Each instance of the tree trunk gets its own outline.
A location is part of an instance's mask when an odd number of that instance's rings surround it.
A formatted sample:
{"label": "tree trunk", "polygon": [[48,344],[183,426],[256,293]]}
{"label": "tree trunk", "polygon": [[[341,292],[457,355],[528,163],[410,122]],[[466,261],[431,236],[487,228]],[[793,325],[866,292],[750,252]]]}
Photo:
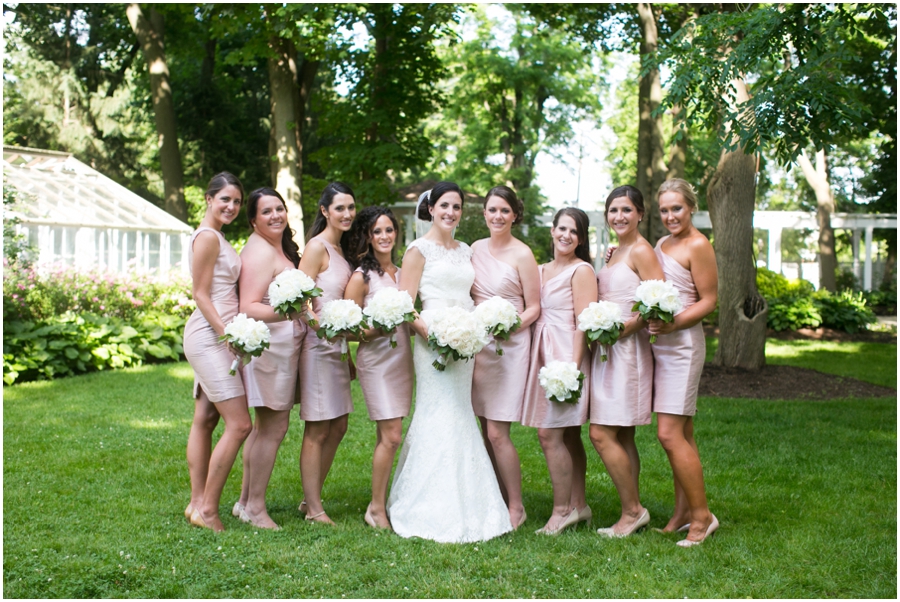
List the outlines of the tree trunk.
{"label": "tree trunk", "polygon": [[151,7],[146,18],[138,3],[131,3],[126,9],[128,20],[141,45],[144,57],[149,69],[151,92],[158,138],[158,144],[161,168],[164,185],[164,209],[174,216],[186,222],[188,213],[184,195],[184,178],[178,141],[174,106],[164,46],[164,20],[161,14]]}
{"label": "tree trunk", "polygon": [[[652,113],[657,110],[662,100],[662,90],[659,69],[652,69],[640,80],[639,93],[639,114],[637,187],[644,196],[646,210],[641,223],[641,232],[653,246],[666,232],[659,216],[657,194],[658,188],[666,178],[667,170],[664,158],[664,147],[660,125],[661,117]],[[647,3],[638,3],[637,7],[642,35],[640,49],[642,62],[658,49],[658,33],[656,19],[652,5]]]}
{"label": "tree trunk", "polygon": [[[668,164],[668,169],[665,179],[680,178],[684,179],[685,175],[686,155],[688,146],[689,136],[686,129],[680,138],[674,141],[671,146]],[[682,110],[680,106],[675,106],[672,111],[673,121],[677,124],[682,116]]]}
{"label": "tree trunk", "polygon": [[897,242],[896,231],[887,240],[887,257],[883,274],[881,287],[886,289],[890,286],[894,279],[894,273],[896,269],[897,257]]}
{"label": "tree trunk", "polygon": [[[757,370],[765,366],[765,340],[768,308],[765,300],[757,291],[753,246],[753,216],[755,205],[755,186],[756,158],[739,150],[732,152],[723,151],[707,192],[707,198],[714,235],[715,251],[718,268],[719,342],[714,361],[717,365]],[[733,83],[737,89],[737,103],[750,99],[743,80],[737,80]]]}
{"label": "tree trunk", "polygon": [[296,50],[292,41],[274,35],[269,42],[272,53],[268,62],[269,71],[272,129],[275,145],[275,152],[272,157],[275,169],[275,188],[285,200],[291,225],[295,232],[294,239],[302,249],[305,245],[300,190],[299,150],[297,146],[294,99],[294,88],[296,80]]}
{"label": "tree trunk", "polygon": [[819,267],[820,271],[819,282],[819,287],[832,292],[836,292],[836,272],[837,264],[836,260],[834,232],[831,223],[831,217],[835,210],[834,199],[828,178],[826,155],[823,148],[816,152],[816,166],[812,165],[804,150],[798,157],[798,162],[808,183],[814,190],[817,202],[817,220],[819,231],[818,243],[819,249]]}
{"label": "tree trunk", "polygon": [[297,81],[294,90],[295,133],[296,143],[298,151],[297,163],[299,176],[298,185],[300,192],[301,205],[302,205],[303,193],[302,177],[304,170],[303,156],[304,148],[303,136],[307,124],[306,111],[311,95],[316,74],[321,61],[298,57],[300,66],[297,76]]}

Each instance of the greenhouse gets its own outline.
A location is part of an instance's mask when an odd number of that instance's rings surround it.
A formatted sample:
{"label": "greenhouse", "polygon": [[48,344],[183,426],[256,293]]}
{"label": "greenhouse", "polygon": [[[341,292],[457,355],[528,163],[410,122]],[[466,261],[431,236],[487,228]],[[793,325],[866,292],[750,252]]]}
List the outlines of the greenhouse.
{"label": "greenhouse", "polygon": [[17,228],[35,251],[37,266],[60,265],[82,269],[99,268],[117,272],[187,270],[187,254],[189,238],[192,230],[188,225],[80,161],[70,153],[4,146],[3,159],[4,185],[15,189],[18,199],[9,214],[18,220]]}

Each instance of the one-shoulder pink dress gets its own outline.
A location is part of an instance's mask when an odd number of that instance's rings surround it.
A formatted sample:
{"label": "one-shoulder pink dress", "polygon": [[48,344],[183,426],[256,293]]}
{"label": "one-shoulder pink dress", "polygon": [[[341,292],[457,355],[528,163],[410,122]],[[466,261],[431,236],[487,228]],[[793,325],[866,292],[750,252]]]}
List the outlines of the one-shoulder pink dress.
{"label": "one-shoulder pink dress", "polygon": [[[653,412],[687,416],[693,416],[696,412],[696,406],[700,380],[706,353],[706,344],[701,322],[689,328],[658,336],[656,341],[651,347],[654,360],[654,379]],[[690,271],[664,252],[661,247],[664,238],[657,243],[655,251],[663,270],[666,280],[672,282],[678,291],[683,305],[681,312],[697,302],[699,296]]]}
{"label": "one-shoulder pink dress", "polygon": [[[298,320],[268,322],[270,333],[270,346],[258,357],[254,357],[244,369],[244,379],[249,407],[264,407],[278,411],[290,410],[295,403],[295,391],[298,373],[297,367],[306,328],[306,324]],[[270,305],[268,292],[261,301],[266,305]]]}
{"label": "one-shoulder pink dress", "polygon": [[[224,342],[220,342],[218,336],[199,309],[195,309],[185,326],[183,338],[184,353],[195,373],[193,392],[194,398],[198,397],[202,388],[211,402],[219,402],[246,395],[240,369],[233,377],[229,372],[235,356],[228,350]],[[198,233],[207,230],[215,233],[219,239],[219,251],[214,268],[210,291],[211,302],[226,326],[239,312],[237,284],[241,268],[241,260],[231,245],[219,231],[206,227],[200,227],[191,236],[189,251],[189,265],[192,271],[193,245]]]}
{"label": "one-shoulder pink dress", "polygon": [[[394,337],[397,345],[393,350],[390,345],[390,338],[386,336],[378,337],[371,341],[359,343],[357,354],[357,373],[370,419],[378,421],[408,416],[410,411],[414,378],[413,357],[408,324],[402,324],[397,327]],[[364,306],[368,305],[375,293],[384,288],[397,288],[401,270],[396,271],[396,282],[386,273],[379,275],[377,270],[369,270],[368,293],[364,300]],[[356,272],[363,272],[362,268],[357,268]]]}
{"label": "one-shoulder pink dress", "polygon": [[[309,421],[321,421],[334,419],[349,413],[353,410],[350,388],[350,374],[348,362],[341,360],[340,344],[317,338],[315,329],[307,328],[299,360],[299,398],[301,419]],[[329,256],[328,267],[316,277],[316,286],[322,289],[323,294],[313,300],[313,310],[318,313],[326,302],[343,298],[344,292],[352,272],[348,263],[329,243],[322,241]]]}
{"label": "one-shoulder pink dress", "polygon": [[573,362],[574,346],[574,337],[578,334],[576,317],[574,313],[574,302],[571,283],[575,270],[587,262],[579,261],[547,281],[543,280],[543,265],[539,267],[542,281],[541,296],[541,317],[534,323],[530,363],[521,424],[531,427],[544,428],[554,428],[580,426],[587,422],[589,401],[591,359],[589,351],[585,353],[579,368],[585,375],[581,396],[577,404],[561,403],[548,400],[538,378],[539,370],[552,361]]}
{"label": "one-shoulder pink dress", "polygon": [[[472,393],[472,405],[476,415],[491,420],[506,422],[513,422],[521,419],[526,383],[531,352],[531,327],[520,328],[511,335],[509,340],[501,342],[502,356],[496,354],[496,344],[493,339],[475,358]],[[497,295],[513,304],[518,314],[525,310],[523,287],[517,269],[496,258],[490,253],[486,240],[473,248],[472,264],[475,270],[475,281],[471,291],[476,306]]]}
{"label": "one-shoulder pink dress", "polygon": [[[606,347],[608,361],[602,362],[602,353],[599,348],[595,349],[592,362],[590,412],[590,423],[611,426],[630,426],[651,424],[652,414],[653,362],[648,330],[644,328],[629,336],[618,339],[614,345]],[[639,277],[624,261],[610,266],[606,266],[597,273],[599,299],[615,303],[621,307],[625,321],[638,314],[631,312],[634,302],[634,292],[641,282]]]}

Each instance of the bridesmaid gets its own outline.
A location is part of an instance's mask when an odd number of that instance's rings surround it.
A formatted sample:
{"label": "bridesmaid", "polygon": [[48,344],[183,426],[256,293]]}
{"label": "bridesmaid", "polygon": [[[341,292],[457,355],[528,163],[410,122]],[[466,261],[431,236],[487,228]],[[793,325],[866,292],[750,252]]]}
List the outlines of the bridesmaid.
{"label": "bridesmaid", "polygon": [[649,320],[649,333],[659,335],[652,347],[654,362],[654,384],[653,411],[657,413],[658,436],[673,469],[676,501],[673,516],[662,531],[666,532],[688,530],[687,538],[677,543],[683,547],[697,545],[718,529],[719,523],[708,507],[699,453],[693,434],[693,424],[700,378],[705,358],[705,339],[700,321],[715,309],[717,300],[717,269],[714,251],[707,238],[694,227],[691,217],[697,204],[695,192],[688,182],[678,178],[665,181],[659,188],[659,204],[660,216],[670,235],[660,239],[655,250],[666,278],[678,289],[684,307],[671,324],[656,320]]}
{"label": "bridesmaid", "polygon": [[[243,196],[242,186],[238,178],[226,171],[212,177],[205,194],[207,208],[203,219],[191,239],[189,260],[193,283],[192,289],[197,308],[186,323],[183,340],[184,352],[195,373],[194,389],[195,411],[187,446],[187,458],[191,482],[191,500],[184,513],[192,524],[218,531],[224,531],[218,512],[221,493],[241,445],[250,433],[251,425],[241,373],[230,377],[229,372],[234,356],[229,346],[219,340],[227,323],[238,313],[237,283],[241,270],[241,259],[221,233],[222,226],[231,223],[238,215]],[[225,430],[213,450],[212,435],[221,417],[225,420]]]}
{"label": "bridesmaid", "polygon": [[[408,325],[404,324],[396,329],[395,339],[397,346],[391,349],[389,337],[378,329],[366,330],[364,341],[360,342],[356,356],[358,375],[370,419],[377,422],[377,438],[372,463],[372,499],[365,513],[365,522],[372,527],[391,529],[385,506],[388,486],[395,456],[402,440],[402,419],[410,414],[414,376],[412,352]],[[362,307],[368,304],[376,292],[386,287],[397,288],[401,271],[393,262],[393,251],[399,229],[398,222],[389,208],[373,206],[359,212],[350,236],[351,262],[358,266],[349,281],[344,297],[353,300]]]}
{"label": "bridesmaid", "polygon": [[597,273],[599,299],[617,303],[628,318],[618,341],[606,350],[608,361],[602,362],[600,353],[595,350],[592,365],[590,411],[590,437],[618,491],[622,508],[621,518],[611,527],[598,529],[599,534],[614,537],[627,537],[650,522],[649,512],[640,504],[639,491],[640,460],[635,443],[635,426],[651,424],[653,361],[646,324],[638,312],[632,313],[634,292],[642,280],[663,279],[663,272],[652,247],[638,232],[638,225],[644,214],[643,196],[637,188],[625,185],[612,190],[606,201],[605,219],[618,237],[618,249],[607,265]]}
{"label": "bridesmaid", "polygon": [[[577,317],[597,296],[597,285],[590,261],[588,235],[589,219],[583,210],[567,207],[555,213],[551,233],[554,249],[554,260],[539,267],[542,284],[541,293],[541,316],[534,325],[530,365],[524,401],[522,425],[538,428],[538,436],[545,455],[553,486],[554,508],[549,520],[537,533],[555,535],[567,527],[582,521],[589,522],[593,516],[585,500],[586,455],[581,438],[581,426],[588,420],[588,402],[590,387],[590,354],[584,334],[577,329]],[[581,397],[575,405],[549,401],[538,381],[538,371],[553,360],[574,361],[585,375]]]}
{"label": "bridesmaid", "polygon": [[501,347],[504,356],[497,356],[494,341],[485,347],[475,358],[472,393],[472,406],[481,423],[482,434],[510,514],[510,522],[516,529],[526,520],[521,491],[521,471],[519,457],[510,437],[511,423],[521,419],[531,346],[531,326],[540,314],[540,278],[533,254],[528,246],[511,235],[511,227],[523,221],[524,206],[513,190],[505,186],[496,186],[489,191],[484,202],[484,215],[491,237],[472,244],[475,275],[472,296],[477,305],[497,295],[512,303],[519,314],[522,324]]}
{"label": "bridesmaid", "polygon": [[[350,388],[350,364],[340,360],[340,346],[330,341],[318,338],[314,328],[308,328],[300,355],[299,368],[299,388],[300,416],[306,423],[303,436],[300,459],[300,468],[304,497],[299,510],[306,515],[306,520],[329,524],[333,524],[322,506],[321,492],[339,445],[347,429],[348,415],[353,409]],[[307,235],[307,243],[299,265],[300,269],[316,281],[316,285],[324,291],[313,303],[313,312],[319,312],[325,302],[343,298],[345,289],[351,275],[351,268],[345,257],[349,231],[356,214],[355,198],[351,189],[343,183],[335,182],[326,186],[318,203],[318,213]]]}
{"label": "bridesmaid", "polygon": [[291,410],[294,404],[297,368],[304,331],[298,319],[287,319],[274,311],[269,303],[268,288],[275,277],[285,270],[297,268],[300,260],[299,248],[293,239],[293,231],[288,224],[287,207],[281,195],[273,188],[260,188],[248,195],[247,216],[252,233],[241,253],[243,269],[239,280],[240,310],[250,317],[267,323],[271,332],[270,347],[260,356],[255,358],[243,369],[248,405],[255,408],[255,425],[244,445],[243,455],[244,473],[240,500],[235,505],[233,513],[243,521],[265,529],[281,529],[266,513],[265,495],[280,445],[288,429]]}

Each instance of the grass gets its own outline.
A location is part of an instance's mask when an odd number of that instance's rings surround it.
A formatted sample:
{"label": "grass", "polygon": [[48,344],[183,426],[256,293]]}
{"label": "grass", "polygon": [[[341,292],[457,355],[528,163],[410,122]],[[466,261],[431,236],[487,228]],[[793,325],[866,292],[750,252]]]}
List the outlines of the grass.
{"label": "grass", "polygon": [[[765,402],[742,399],[701,399],[696,432],[705,468],[710,505],[724,526],[705,545],[685,551],[673,544],[680,537],[647,531],[625,540],[605,540],[583,527],[553,539],[534,535],[552,510],[549,479],[534,430],[515,426],[512,434],[522,458],[527,523],[518,532],[479,544],[444,545],[372,531],[361,520],[369,496],[370,458],[375,436],[354,382],[355,411],[323,495],[336,528],[305,524],[295,509],[301,495],[297,461],[303,424],[295,417],[279,456],[269,491],[270,514],[285,528],[277,533],[259,531],[232,518],[229,511],[241,485],[239,463],[226,486],[221,510],[227,531],[219,535],[187,526],[181,513],[189,497],[184,448],[192,412],[190,367],[180,363],[93,374],[50,382],[28,383],[4,388],[4,596],[13,598],[102,597],[488,598],[777,597],[897,597],[897,417],[894,399],[859,399],[810,403]],[[868,351],[841,342],[835,350],[778,341],[779,362],[807,362],[821,370],[840,369],[857,378],[896,371],[896,353]],[[651,427],[637,429],[642,458],[642,497],[656,526],[663,526],[672,507],[671,472]],[[597,455],[589,446],[588,491],[596,528],[616,520],[619,499]],[[850,361],[815,359],[841,353],[845,345],[852,349]]]}

